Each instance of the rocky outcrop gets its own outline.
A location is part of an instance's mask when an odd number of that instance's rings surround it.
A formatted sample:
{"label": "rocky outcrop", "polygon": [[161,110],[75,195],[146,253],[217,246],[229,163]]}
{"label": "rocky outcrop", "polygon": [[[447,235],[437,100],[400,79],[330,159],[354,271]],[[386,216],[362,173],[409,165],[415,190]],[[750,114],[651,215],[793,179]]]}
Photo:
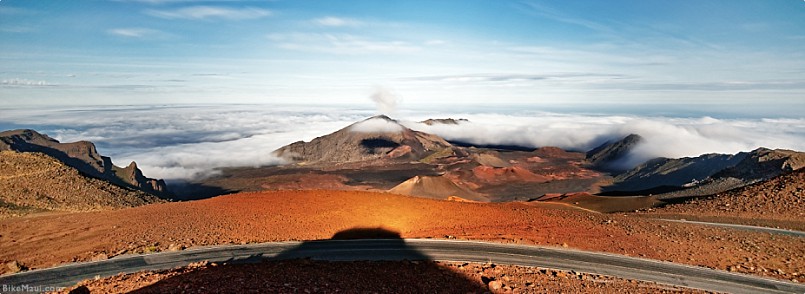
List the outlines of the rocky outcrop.
{"label": "rocky outcrop", "polygon": [[141,190],[149,192],[153,194],[162,195],[167,193],[165,180],[148,178],[143,175],[141,171],[137,166],[135,162],[132,161],[127,167],[123,168],[113,166],[116,177],[133,186]]}
{"label": "rocky outcrop", "polygon": [[5,150],[21,152],[39,152],[52,157],[88,176],[108,181],[116,185],[139,190],[159,196],[170,196],[164,181],[145,177],[133,162],[128,167],[123,168],[113,165],[110,158],[99,154],[93,142],[83,141],[68,143],[63,143],[33,130],[25,129],[0,132],[0,151]]}
{"label": "rocky outcrop", "polygon": [[[759,220],[764,219],[799,221],[805,219],[805,212],[802,208],[805,203],[805,169],[799,169],[771,179],[713,195],[707,197],[690,199],[682,203],[672,204],[656,210],[649,214],[677,214],[697,216],[724,216]],[[798,227],[790,223],[788,228],[802,230],[802,222]]]}
{"label": "rocky outcrop", "polygon": [[366,162],[378,160],[405,161],[419,161],[436,152],[452,145],[445,140],[437,136],[412,130],[385,116],[379,115],[356,123],[333,133],[313,139],[309,142],[299,141],[275,150],[274,155],[296,163],[305,164],[324,164],[356,162]]}
{"label": "rocky outcrop", "polygon": [[152,194],[135,189],[119,186],[107,181],[89,176],[55,158],[43,153],[34,152],[0,151],[0,210],[0,218],[18,216],[43,211],[85,211],[102,210],[136,206],[165,201]]}
{"label": "rocky outcrop", "polygon": [[805,153],[788,150],[759,148],[750,152],[743,152],[731,155],[727,154],[707,154],[696,157],[689,157],[676,159],[660,158],[651,160],[617,176],[613,185],[604,188],[605,191],[617,191],[621,192],[636,191],[642,193],[664,194],[663,198],[668,198],[709,195],[767,180],[805,167]]}
{"label": "rocky outcrop", "polygon": [[428,125],[442,124],[453,125],[457,125],[461,123],[469,122],[469,120],[461,118],[459,119],[448,118],[446,119],[429,119],[419,122]]}
{"label": "rocky outcrop", "polygon": [[593,149],[586,153],[586,157],[593,167],[597,169],[617,173],[622,172],[629,169],[620,164],[619,164],[637,145],[644,141],[641,136],[634,134],[630,134],[630,135],[620,140],[614,141],[609,141]]}

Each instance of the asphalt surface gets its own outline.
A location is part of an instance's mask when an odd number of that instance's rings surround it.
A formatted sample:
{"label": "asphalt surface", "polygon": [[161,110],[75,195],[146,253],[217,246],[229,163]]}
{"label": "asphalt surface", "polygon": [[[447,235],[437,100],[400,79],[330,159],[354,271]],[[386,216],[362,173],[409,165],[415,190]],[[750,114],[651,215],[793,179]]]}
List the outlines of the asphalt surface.
{"label": "asphalt surface", "polygon": [[611,254],[588,252],[559,248],[466,241],[419,239],[365,239],[361,240],[331,240],[300,242],[286,242],[219,246],[196,248],[181,251],[139,255],[128,255],[101,261],[68,264],[63,266],[26,272],[0,277],[0,290],[12,286],[43,287],[60,287],[71,286],[82,280],[147,270],[161,270],[184,266],[191,262],[206,261],[222,263],[237,263],[258,262],[265,259],[280,259],[311,258],[317,260],[341,261],[364,260],[428,260],[470,262],[488,262],[582,272],[640,280],[720,292],[743,293],[805,293],[805,285],[782,281],[710,269]]}
{"label": "asphalt surface", "polygon": [[724,223],[703,222],[699,221],[680,220],[670,219],[659,219],[659,220],[682,223],[698,224],[702,225],[723,227],[741,230],[760,232],[764,232],[773,234],[777,234],[793,236],[798,237],[805,237],[805,232],[793,230],[773,228],[767,227],[744,225]]}

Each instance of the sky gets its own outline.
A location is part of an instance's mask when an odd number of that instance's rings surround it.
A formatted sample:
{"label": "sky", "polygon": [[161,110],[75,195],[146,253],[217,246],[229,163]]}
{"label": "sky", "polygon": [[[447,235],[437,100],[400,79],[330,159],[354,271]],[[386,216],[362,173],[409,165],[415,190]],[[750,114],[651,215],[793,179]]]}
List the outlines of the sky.
{"label": "sky", "polygon": [[[647,140],[631,154],[628,164],[634,165],[650,158],[696,156],[705,153],[734,153],[762,147],[805,150],[805,0],[680,1],[656,0],[501,1],[459,0],[420,1],[194,0],[0,0],[0,130],[32,128],[63,142],[89,140],[121,167],[136,160],[147,176],[179,181],[213,175],[219,167],[282,164],[270,151],[298,140],[308,141],[378,113],[388,114],[410,128],[469,143],[515,145],[527,147],[555,146],[581,152],[635,132]],[[454,126],[426,126],[416,121],[445,117],[466,118],[469,122]]]}
{"label": "sky", "polygon": [[402,106],[453,105],[526,105],[530,106],[599,105],[617,108],[639,105],[656,109],[670,106],[713,114],[730,109],[746,114],[759,113],[765,117],[803,117],[805,98],[805,0],[684,1],[650,0],[630,1],[370,1],[204,1],[180,0],[58,1],[1,0],[0,5],[0,107],[32,107],[42,105],[103,105],[220,103],[328,105],[372,104],[366,99],[379,91],[394,93]]}

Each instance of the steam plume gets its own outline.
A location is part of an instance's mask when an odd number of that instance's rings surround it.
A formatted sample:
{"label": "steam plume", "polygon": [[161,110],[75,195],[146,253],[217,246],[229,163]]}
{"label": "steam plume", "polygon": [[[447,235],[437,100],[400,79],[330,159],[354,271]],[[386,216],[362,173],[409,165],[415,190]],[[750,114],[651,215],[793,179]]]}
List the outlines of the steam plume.
{"label": "steam plume", "polygon": [[370,95],[370,99],[375,103],[377,110],[380,114],[392,115],[396,113],[397,104],[402,100],[394,93],[386,88],[380,87],[376,87],[374,93]]}

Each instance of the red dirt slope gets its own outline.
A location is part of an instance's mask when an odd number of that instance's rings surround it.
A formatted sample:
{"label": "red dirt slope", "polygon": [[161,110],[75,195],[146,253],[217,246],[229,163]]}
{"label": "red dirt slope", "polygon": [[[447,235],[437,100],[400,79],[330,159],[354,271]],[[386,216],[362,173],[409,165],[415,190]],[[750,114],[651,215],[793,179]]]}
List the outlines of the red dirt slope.
{"label": "red dirt slope", "polygon": [[111,211],[73,213],[25,217],[0,221],[0,263],[16,261],[23,266],[39,268],[67,262],[106,258],[120,254],[156,251],[203,245],[291,240],[328,239],[338,232],[357,227],[380,227],[400,233],[402,238],[417,237],[455,238],[563,246],[651,258],[791,279],[803,279],[798,275],[805,272],[805,238],[799,238],[667,222],[647,219],[584,212],[562,206],[534,205],[519,203],[472,203],[424,199],[383,193],[336,191],[278,191],[224,196],[199,201],[157,204]]}

